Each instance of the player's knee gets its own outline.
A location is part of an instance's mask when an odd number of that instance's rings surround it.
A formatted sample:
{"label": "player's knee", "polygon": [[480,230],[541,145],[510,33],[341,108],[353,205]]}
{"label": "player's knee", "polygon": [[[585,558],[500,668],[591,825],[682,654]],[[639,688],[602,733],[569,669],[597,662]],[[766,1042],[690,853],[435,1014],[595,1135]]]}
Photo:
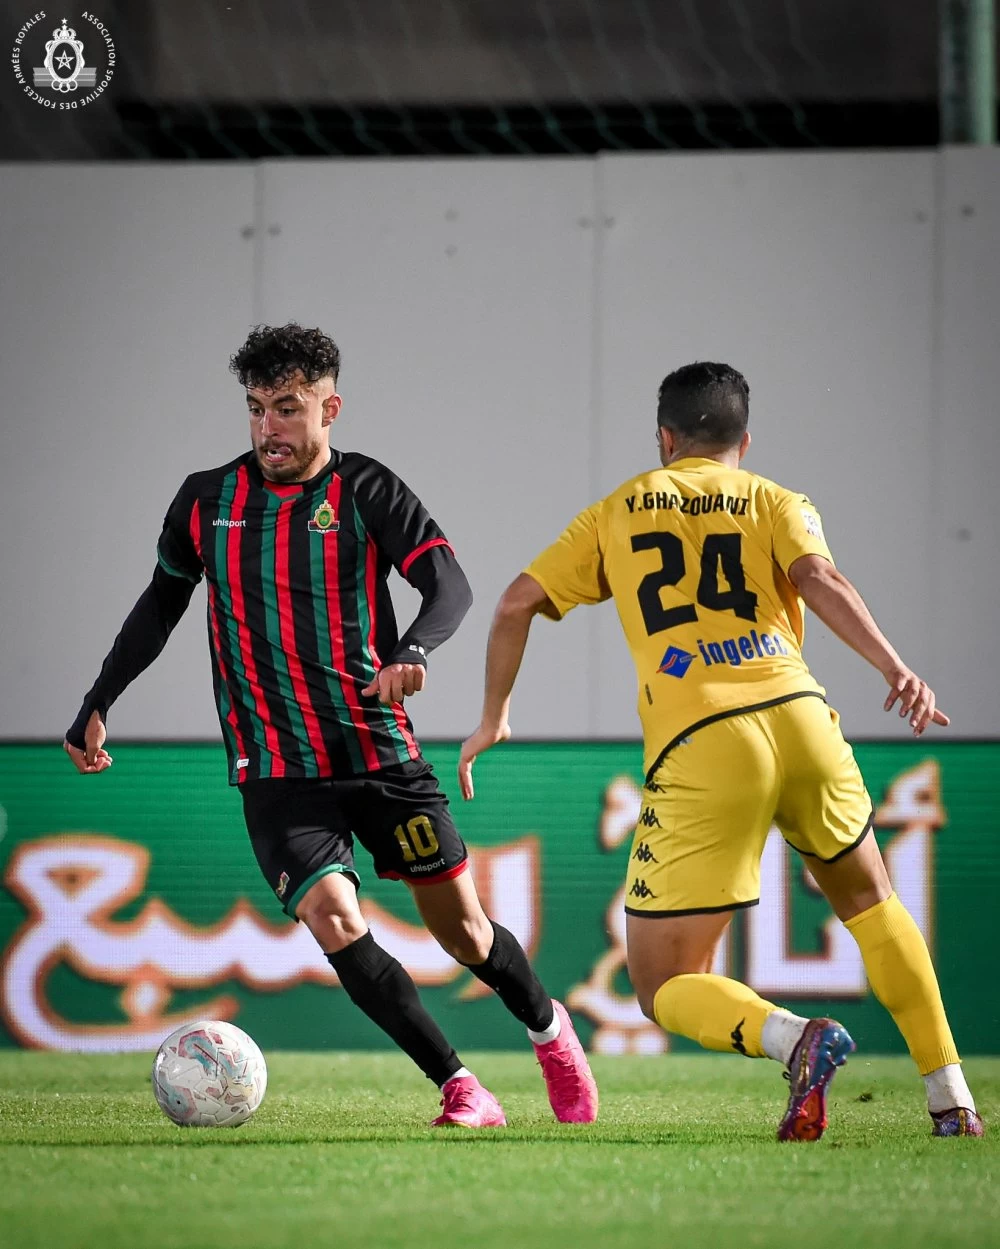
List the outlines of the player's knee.
{"label": "player's knee", "polygon": [[637,974],[632,977],[634,989],[641,1012],[648,1019],[653,1022],[657,1022],[655,1012],[655,1000],[660,988],[678,973],[672,971],[665,974],[661,970],[651,977],[646,977]]}
{"label": "player's knee", "polygon": [[656,1023],[654,1006],[656,993],[659,986],[654,989],[645,989],[637,993],[637,998],[640,1009],[645,1018]]}
{"label": "player's knee", "polygon": [[321,899],[314,902],[304,900],[298,907],[297,918],[307,926],[322,949],[326,953],[335,953],[345,948],[364,935],[368,929],[362,916],[342,913],[331,908],[327,899]]}

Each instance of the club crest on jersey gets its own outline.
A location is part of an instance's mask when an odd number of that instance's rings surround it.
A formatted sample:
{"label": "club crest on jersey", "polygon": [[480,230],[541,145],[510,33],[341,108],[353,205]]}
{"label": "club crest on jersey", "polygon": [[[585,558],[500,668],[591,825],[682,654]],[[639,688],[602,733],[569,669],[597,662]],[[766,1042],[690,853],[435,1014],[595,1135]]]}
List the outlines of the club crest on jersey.
{"label": "club crest on jersey", "polygon": [[280,874],[277,886],[275,892],[279,899],[283,899],[290,881],[289,875],[283,871]]}
{"label": "club crest on jersey", "polygon": [[675,646],[670,646],[665,653],[658,668],[659,673],[678,678],[683,678],[695,657],[695,655]]}
{"label": "club crest on jersey", "polygon": [[316,532],[324,534],[338,531],[341,523],[337,520],[335,510],[325,498],[313,515],[312,519],[308,523],[308,529],[312,532]]}

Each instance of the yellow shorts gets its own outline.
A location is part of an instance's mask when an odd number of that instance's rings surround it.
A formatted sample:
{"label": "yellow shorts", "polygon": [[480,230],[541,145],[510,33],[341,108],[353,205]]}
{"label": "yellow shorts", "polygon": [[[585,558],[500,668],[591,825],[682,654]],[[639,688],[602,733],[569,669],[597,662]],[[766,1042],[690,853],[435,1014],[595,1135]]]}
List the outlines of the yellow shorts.
{"label": "yellow shorts", "polygon": [[643,805],[633,842],[626,880],[626,913],[653,917],[716,912],[755,905],[759,899],[760,860],[770,827],[776,824],[789,844],[803,855],[831,863],[857,846],[872,827],[873,806],[852,752],[839,729],[839,717],[820,697],[802,696],[765,709],[724,718],[695,731],[669,752],[643,790]]}

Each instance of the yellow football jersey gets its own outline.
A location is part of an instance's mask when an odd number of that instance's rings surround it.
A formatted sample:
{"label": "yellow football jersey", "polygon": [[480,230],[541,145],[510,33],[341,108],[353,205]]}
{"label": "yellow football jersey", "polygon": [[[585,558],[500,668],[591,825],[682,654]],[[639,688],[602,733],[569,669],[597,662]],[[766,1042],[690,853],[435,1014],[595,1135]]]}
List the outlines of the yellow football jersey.
{"label": "yellow football jersey", "polygon": [[689,732],[721,717],[767,706],[799,694],[824,694],[802,659],[803,605],[786,573],[798,557],[814,553],[832,561],[819,515],[808,498],[744,470],[729,468],[713,460],[691,457],[634,478],[576,517],[564,533],[525,570],[547,592],[556,620],[578,604],[594,604],[613,596],[637,672],[646,775],[650,775],[661,758]]}

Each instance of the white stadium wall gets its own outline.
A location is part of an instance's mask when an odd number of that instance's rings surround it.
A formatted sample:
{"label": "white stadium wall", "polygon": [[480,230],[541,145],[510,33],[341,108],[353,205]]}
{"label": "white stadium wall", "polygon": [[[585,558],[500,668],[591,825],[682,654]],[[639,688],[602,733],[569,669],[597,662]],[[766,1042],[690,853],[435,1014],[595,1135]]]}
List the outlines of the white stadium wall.
{"label": "white stadium wall", "polygon": [[[254,169],[237,165],[9,165],[0,174],[0,346],[3,446],[0,455],[0,585],[3,637],[0,647],[0,737],[59,737],[72,719],[125,615],[153,574],[156,540],[167,505],[185,475],[200,465],[226,462],[245,436],[225,362],[245,330],[252,306],[254,243],[240,232],[253,222]],[[134,684],[108,718],[112,735],[151,738],[217,735],[201,591],[158,662]]]}
{"label": "white stadium wall", "polygon": [[[258,165],[6,166],[0,203],[0,358],[3,364],[3,450],[0,456],[0,583],[2,595],[0,738],[59,738],[129,608],[150,577],[162,514],[186,472],[228,460],[248,445],[243,404],[226,362],[252,322],[294,318],[323,325],[342,345],[344,410],[334,440],[383,459],[418,490],[455,543],[477,595],[463,630],[431,662],[431,682],[412,710],[423,736],[460,737],[475,723],[489,614],[502,587],[580,508],[654,460],[655,389],[664,372],[693,358],[727,358],[751,382],[752,469],[809,493],[823,512],[833,551],[911,664],[927,672],[962,736],[994,735],[1000,680],[991,658],[1000,598],[992,554],[1000,545],[1000,515],[991,491],[999,476],[1000,152],[949,150],[911,153],[609,156],[593,160],[263,162]],[[511,719],[520,737],[634,736],[634,680],[612,607],[538,625]],[[216,736],[200,591],[160,661],[129,690],[111,714],[111,739]],[[882,712],[878,679],[813,621],[806,652],[852,737],[894,736],[906,728]],[[415,610],[404,585],[397,599],[402,616]]]}

